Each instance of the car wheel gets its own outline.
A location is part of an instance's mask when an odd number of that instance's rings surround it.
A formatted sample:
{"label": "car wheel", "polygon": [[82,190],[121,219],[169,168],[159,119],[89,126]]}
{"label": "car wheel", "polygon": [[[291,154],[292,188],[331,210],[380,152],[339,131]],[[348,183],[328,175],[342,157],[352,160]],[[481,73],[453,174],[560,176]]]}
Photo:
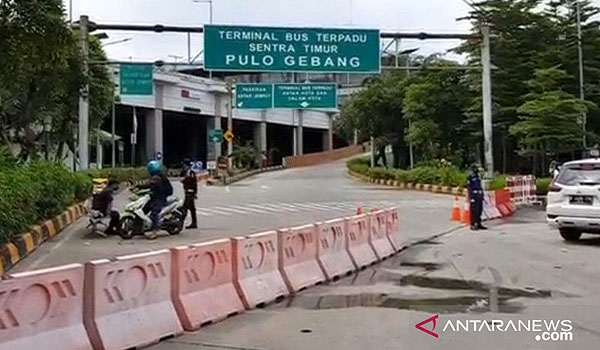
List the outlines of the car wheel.
{"label": "car wheel", "polygon": [[564,240],[569,241],[578,241],[581,236],[582,234],[583,233],[574,229],[566,228],[562,228],[559,230],[560,234]]}

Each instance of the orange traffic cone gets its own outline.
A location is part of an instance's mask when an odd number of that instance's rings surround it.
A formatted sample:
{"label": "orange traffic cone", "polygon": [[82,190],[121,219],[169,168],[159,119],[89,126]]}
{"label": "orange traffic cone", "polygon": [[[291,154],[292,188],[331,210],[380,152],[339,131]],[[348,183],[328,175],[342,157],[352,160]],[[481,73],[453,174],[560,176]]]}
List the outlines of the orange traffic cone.
{"label": "orange traffic cone", "polygon": [[470,201],[468,196],[466,196],[464,210],[462,217],[462,220],[461,220],[463,224],[470,225],[471,221],[470,214]]}
{"label": "orange traffic cone", "polygon": [[361,206],[359,205],[357,209],[356,215],[361,215],[363,214],[363,210]]}
{"label": "orange traffic cone", "polygon": [[461,214],[459,200],[458,196],[455,196],[455,200],[453,205],[453,209],[451,215],[451,221],[461,221]]}

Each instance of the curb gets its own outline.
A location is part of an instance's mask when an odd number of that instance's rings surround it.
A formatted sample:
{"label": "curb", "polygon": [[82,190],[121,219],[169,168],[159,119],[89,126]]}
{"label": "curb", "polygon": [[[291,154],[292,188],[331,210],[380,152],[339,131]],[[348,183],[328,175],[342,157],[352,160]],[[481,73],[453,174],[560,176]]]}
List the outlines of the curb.
{"label": "curb", "polygon": [[0,276],[4,275],[4,273],[25,257],[36,249],[45,241],[56,236],[65,228],[78,219],[88,213],[86,201],[73,205],[67,208],[63,213],[58,215],[52,219],[47,220],[40,225],[36,225],[32,227],[31,231],[17,236],[11,239],[11,242],[5,243],[0,246]]}
{"label": "curb", "polygon": [[393,180],[375,179],[369,177],[352,171],[348,169],[348,174],[351,176],[359,179],[366,182],[377,184],[385,186],[394,187],[398,189],[406,189],[442,194],[455,195],[459,196],[464,197],[468,194],[468,190],[465,188],[426,184],[420,184],[406,183]]}
{"label": "curb", "polygon": [[279,166],[274,166],[261,168],[252,170],[231,176],[225,178],[226,184],[221,183],[219,179],[214,178],[220,182],[216,185],[230,185],[234,183],[254,175],[262,173],[280,170],[285,169],[285,166],[281,165],[277,165]]}

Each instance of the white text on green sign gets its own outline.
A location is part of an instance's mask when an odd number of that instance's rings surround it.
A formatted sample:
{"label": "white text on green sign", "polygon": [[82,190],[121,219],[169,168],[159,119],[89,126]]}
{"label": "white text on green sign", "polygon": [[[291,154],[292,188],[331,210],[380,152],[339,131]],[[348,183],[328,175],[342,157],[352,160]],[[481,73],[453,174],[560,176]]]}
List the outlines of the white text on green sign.
{"label": "white text on green sign", "polygon": [[379,30],[307,28],[283,28],[209,25],[204,28],[205,69],[221,71],[285,71],[308,72],[380,72]]}
{"label": "white text on green sign", "polygon": [[235,106],[239,109],[265,109],[272,108],[273,88],[272,84],[237,84],[235,89],[236,93],[236,99]]}
{"label": "white text on green sign", "polygon": [[296,109],[315,108],[337,108],[337,84],[274,84],[274,108],[292,108]]}
{"label": "white text on green sign", "polygon": [[153,95],[153,65],[128,64],[120,64],[120,87],[122,95]]}

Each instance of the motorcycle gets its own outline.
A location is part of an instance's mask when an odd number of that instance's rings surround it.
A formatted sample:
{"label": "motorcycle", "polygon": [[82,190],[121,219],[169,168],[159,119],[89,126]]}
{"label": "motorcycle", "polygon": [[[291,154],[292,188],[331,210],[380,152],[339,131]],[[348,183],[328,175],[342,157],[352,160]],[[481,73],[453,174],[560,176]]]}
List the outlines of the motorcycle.
{"label": "motorcycle", "polygon": [[[131,239],[136,235],[142,235],[146,232],[152,230],[152,222],[148,213],[144,213],[144,208],[150,200],[150,190],[146,189],[142,190],[134,191],[134,197],[130,198],[131,202],[127,204],[120,219],[119,226],[119,234],[122,238],[127,240]],[[184,224],[184,214],[183,201],[175,197],[169,197],[165,206],[161,211],[159,215],[159,228],[166,231],[171,235],[177,235],[183,230]]]}

